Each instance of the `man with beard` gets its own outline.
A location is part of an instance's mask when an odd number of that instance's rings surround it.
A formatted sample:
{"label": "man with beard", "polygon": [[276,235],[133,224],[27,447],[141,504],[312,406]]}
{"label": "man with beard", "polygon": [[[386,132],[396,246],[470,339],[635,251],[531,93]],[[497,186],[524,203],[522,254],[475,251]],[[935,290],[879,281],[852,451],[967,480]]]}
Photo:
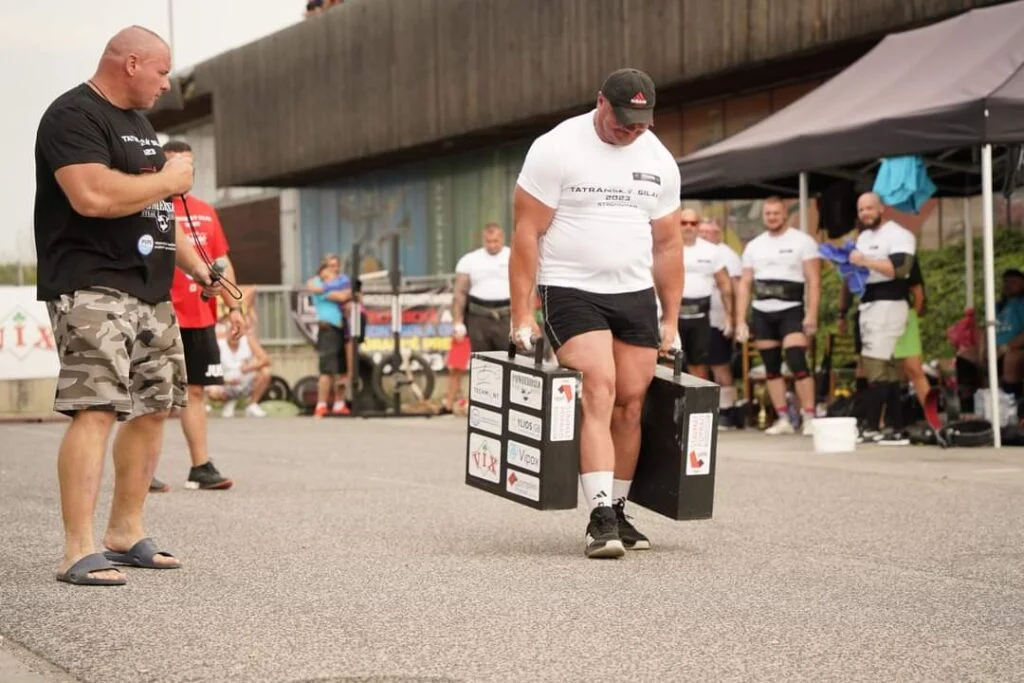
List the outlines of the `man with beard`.
{"label": "man with beard", "polygon": [[876,440],[883,445],[907,445],[910,441],[903,428],[899,378],[894,357],[895,348],[906,327],[909,311],[909,275],[915,262],[916,242],[913,234],[892,220],[882,223],[883,208],[880,198],[873,192],[862,194],[857,205],[860,233],[849,263],[869,269],[866,289],[859,305],[862,367],[868,383],[868,391],[865,402],[864,431],[879,431],[884,405],[887,431]]}
{"label": "man with beard", "polygon": [[718,296],[725,310],[725,337],[731,336],[733,324],[732,305],[732,285],[719,246],[698,237],[699,216],[691,209],[684,209],[680,216],[681,233],[683,241],[684,281],[683,297],[680,307],[678,329],[689,373],[707,379],[711,328],[710,315],[712,299]]}
{"label": "man with beard", "polygon": [[[781,198],[771,197],[763,202],[762,215],[766,230],[747,244],[742,257],[744,270],[738,287],[736,338],[742,344],[752,332],[766,372],[767,390],[779,419],[764,433],[770,435],[793,434],[795,429],[788,416],[785,382],[782,377],[783,354],[793,378],[803,417],[802,433],[810,436],[814,412],[814,383],[806,359],[807,339],[816,332],[820,294],[820,261],[817,242],[805,232],[786,226],[787,212]],[[754,296],[750,330],[745,319],[752,288]]]}

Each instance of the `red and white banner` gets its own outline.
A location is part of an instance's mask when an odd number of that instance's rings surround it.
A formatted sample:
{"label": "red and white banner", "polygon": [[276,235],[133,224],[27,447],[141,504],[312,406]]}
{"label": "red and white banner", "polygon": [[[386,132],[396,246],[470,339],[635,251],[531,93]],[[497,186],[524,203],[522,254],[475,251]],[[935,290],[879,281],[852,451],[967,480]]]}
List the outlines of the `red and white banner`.
{"label": "red and white banner", "polygon": [[36,300],[36,288],[32,286],[0,286],[0,381],[57,377],[60,369],[52,332],[45,304]]}

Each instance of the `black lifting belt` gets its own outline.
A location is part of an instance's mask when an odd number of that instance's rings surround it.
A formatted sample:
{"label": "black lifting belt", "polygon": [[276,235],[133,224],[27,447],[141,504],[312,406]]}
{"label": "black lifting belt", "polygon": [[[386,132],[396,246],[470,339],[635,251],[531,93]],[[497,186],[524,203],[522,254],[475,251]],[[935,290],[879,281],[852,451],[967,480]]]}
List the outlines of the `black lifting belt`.
{"label": "black lifting belt", "polygon": [[771,299],[796,302],[802,302],[804,299],[804,283],[784,280],[754,280],[754,287],[755,296],[757,300]]}
{"label": "black lifting belt", "polygon": [[697,316],[705,314],[710,311],[711,301],[711,296],[699,298],[683,298],[680,305],[679,316]]}

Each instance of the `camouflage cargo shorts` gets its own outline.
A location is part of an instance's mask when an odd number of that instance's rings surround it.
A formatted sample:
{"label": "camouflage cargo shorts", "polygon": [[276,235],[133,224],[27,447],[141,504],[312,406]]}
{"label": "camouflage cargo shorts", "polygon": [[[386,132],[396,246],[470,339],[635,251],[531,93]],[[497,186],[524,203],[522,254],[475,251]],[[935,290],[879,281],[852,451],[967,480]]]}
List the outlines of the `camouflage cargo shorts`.
{"label": "camouflage cargo shorts", "polygon": [[173,406],[182,407],[186,404],[186,369],[180,333],[171,301],[149,304],[118,290],[94,286],[46,303],[61,364],[53,409],[69,416],[82,409],[103,409],[115,411],[119,420],[167,410]]}

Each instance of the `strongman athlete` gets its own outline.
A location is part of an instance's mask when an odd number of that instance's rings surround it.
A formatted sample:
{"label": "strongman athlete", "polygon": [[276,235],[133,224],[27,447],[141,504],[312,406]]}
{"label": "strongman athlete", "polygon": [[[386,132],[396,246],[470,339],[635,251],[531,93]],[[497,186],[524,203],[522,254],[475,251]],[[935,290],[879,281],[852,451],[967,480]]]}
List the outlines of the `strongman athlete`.
{"label": "strongman athlete", "polygon": [[913,233],[891,220],[882,223],[882,204],[877,194],[865,193],[858,200],[858,217],[861,227],[855,250],[850,255],[850,263],[870,269],[866,290],[859,305],[862,366],[868,383],[868,397],[864,404],[873,410],[865,418],[867,431],[879,430],[883,405],[886,413],[886,431],[876,442],[885,445],[906,445],[910,440],[904,432],[900,395],[900,381],[894,357],[895,348],[906,327],[909,311],[909,277],[916,252],[916,240]]}
{"label": "strongman athlete", "polygon": [[[810,435],[814,411],[814,385],[806,359],[808,337],[816,332],[820,292],[820,259],[816,241],[806,233],[786,225],[786,210],[781,198],[765,199],[762,210],[763,220],[766,230],[747,244],[742,257],[743,269],[737,299],[737,341],[744,342],[752,330],[766,372],[767,389],[779,419],[765,433],[769,435],[792,434],[796,430],[788,416],[782,369],[783,356],[795,380],[795,389],[802,407],[804,435]],[[747,304],[750,300],[751,288],[754,292],[750,331],[745,321]]]}
{"label": "strongman athlete", "polygon": [[[653,377],[659,351],[667,353],[674,342],[683,282],[683,259],[679,229],[680,175],[672,155],[651,131],[656,88],[648,75],[633,68],[613,72],[603,84],[594,110],[566,120],[533,142],[527,156],[514,193],[515,227],[509,267],[514,338],[521,340],[540,333],[531,307],[535,281],[541,299],[546,332],[560,364],[582,372],[581,483],[591,514],[584,539],[587,557],[621,557],[627,548],[650,548],[649,540],[630,523],[623,510],[639,456],[641,411],[646,392]],[[658,300],[663,308],[659,324]]]}
{"label": "strongman athlete", "polygon": [[679,315],[678,330],[689,373],[706,379],[710,344],[712,299],[718,297],[725,310],[726,328],[731,334],[732,322],[732,285],[719,246],[706,241],[698,236],[699,216],[691,209],[683,209],[680,217],[684,254],[684,288]]}

